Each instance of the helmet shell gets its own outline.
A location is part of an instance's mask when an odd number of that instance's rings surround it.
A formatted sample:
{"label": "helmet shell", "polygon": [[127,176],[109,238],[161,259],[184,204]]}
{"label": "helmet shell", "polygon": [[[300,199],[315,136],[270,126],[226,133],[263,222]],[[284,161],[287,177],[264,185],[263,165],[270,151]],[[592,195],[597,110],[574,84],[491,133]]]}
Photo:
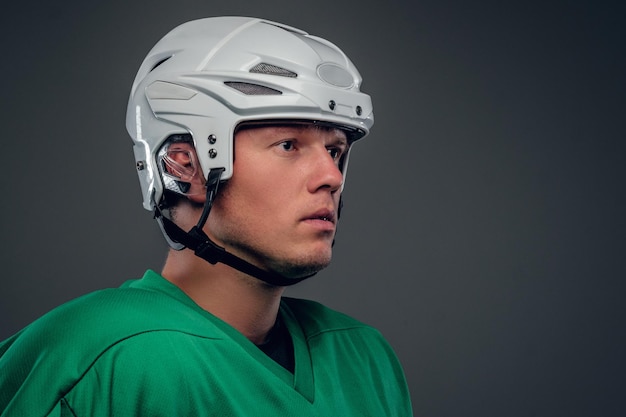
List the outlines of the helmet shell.
{"label": "helmet shell", "polygon": [[153,210],[163,196],[163,182],[157,163],[158,151],[168,137],[174,134],[191,134],[198,157],[199,164],[205,179],[212,168],[225,168],[221,180],[230,179],[233,169],[233,140],[236,127],[242,122],[257,121],[317,121],[332,124],[349,131],[353,140],[366,136],[373,124],[373,111],[370,97],[360,91],[361,76],[349,58],[334,44],[291,27],[266,20],[246,17],[217,17],[195,20],[178,26],[162,38],[152,49],[143,62],[135,78],[128,103],[126,125],[134,144],[134,151],[143,197],[144,209]]}

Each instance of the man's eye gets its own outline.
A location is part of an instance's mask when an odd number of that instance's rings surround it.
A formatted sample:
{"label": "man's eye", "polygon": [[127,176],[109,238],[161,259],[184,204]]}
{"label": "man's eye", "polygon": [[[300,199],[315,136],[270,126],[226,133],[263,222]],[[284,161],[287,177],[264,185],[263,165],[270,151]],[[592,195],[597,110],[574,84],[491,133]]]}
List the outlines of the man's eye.
{"label": "man's eye", "polygon": [[294,142],[292,141],[283,141],[285,142],[281,142],[280,145],[284,151],[290,151],[294,150]]}
{"label": "man's eye", "polygon": [[337,160],[341,157],[342,153],[342,150],[338,148],[328,148],[327,150],[333,160]]}

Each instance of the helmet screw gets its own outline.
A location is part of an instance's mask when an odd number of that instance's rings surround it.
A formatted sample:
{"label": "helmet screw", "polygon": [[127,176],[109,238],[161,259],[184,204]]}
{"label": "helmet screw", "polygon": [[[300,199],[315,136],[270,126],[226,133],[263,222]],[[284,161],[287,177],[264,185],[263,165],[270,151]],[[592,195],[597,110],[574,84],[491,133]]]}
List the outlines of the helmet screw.
{"label": "helmet screw", "polygon": [[330,100],[328,104],[328,105],[330,109],[330,110],[334,110],[336,106],[336,104],[334,100]]}
{"label": "helmet screw", "polygon": [[216,136],[214,134],[210,134],[208,137],[208,140],[209,144],[215,144],[217,140]]}
{"label": "helmet screw", "polygon": [[361,106],[357,106],[356,109],[356,114],[360,116],[362,114],[362,110]]}
{"label": "helmet screw", "polygon": [[215,158],[217,155],[217,151],[214,149],[210,149],[208,153],[209,157],[211,158]]}
{"label": "helmet screw", "polygon": [[136,167],[138,171],[141,171],[145,169],[145,162],[143,161],[139,161],[136,163]]}

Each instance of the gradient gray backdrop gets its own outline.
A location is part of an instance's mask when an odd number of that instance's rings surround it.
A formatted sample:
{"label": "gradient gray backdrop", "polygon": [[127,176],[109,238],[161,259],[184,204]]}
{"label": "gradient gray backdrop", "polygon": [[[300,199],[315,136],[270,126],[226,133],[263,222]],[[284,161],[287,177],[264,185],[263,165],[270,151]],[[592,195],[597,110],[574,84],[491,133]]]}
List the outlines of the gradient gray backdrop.
{"label": "gradient gray backdrop", "polygon": [[624,2],[538,1],[364,1],[326,0],[304,2],[271,0],[86,1],[22,2],[1,13],[2,140],[0,338],[5,338],[59,303],[101,287],[113,287],[142,274],[145,268],[159,269],[166,249],[151,215],[143,210],[130,142],[124,127],[126,100],[135,72],[148,50],[166,31],[188,19],[217,15],[251,15],[280,21],[332,40],[347,52],[364,76],[363,89],[374,97],[376,123],[371,136],[353,150],[333,266],[288,294],[316,299],[378,327],[396,350],[405,368],[417,416],[616,416],[625,414],[625,239],[625,16]]}

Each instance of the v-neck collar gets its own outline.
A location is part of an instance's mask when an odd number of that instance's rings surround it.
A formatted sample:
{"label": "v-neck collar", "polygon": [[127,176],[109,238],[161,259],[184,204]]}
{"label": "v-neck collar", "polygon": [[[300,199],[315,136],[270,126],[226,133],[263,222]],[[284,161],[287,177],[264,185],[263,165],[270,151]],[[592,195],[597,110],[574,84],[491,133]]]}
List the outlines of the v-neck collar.
{"label": "v-neck collar", "polygon": [[268,356],[252,342],[232,326],[199,306],[185,293],[181,289],[152,270],[147,270],[142,279],[130,282],[125,286],[160,292],[174,298],[197,312],[207,319],[227,336],[239,345],[252,357],[264,366],[282,381],[290,386],[299,393],[311,403],[314,401],[314,383],[311,359],[306,336],[297,319],[285,301],[281,301],[279,313],[292,338],[293,343],[295,368],[293,374]]}
{"label": "v-neck collar", "polygon": [[291,336],[294,350],[295,366],[293,385],[295,390],[305,397],[311,403],[313,403],[315,391],[314,388],[314,381],[310,351],[306,336],[299,322],[285,301],[281,301],[280,314]]}

